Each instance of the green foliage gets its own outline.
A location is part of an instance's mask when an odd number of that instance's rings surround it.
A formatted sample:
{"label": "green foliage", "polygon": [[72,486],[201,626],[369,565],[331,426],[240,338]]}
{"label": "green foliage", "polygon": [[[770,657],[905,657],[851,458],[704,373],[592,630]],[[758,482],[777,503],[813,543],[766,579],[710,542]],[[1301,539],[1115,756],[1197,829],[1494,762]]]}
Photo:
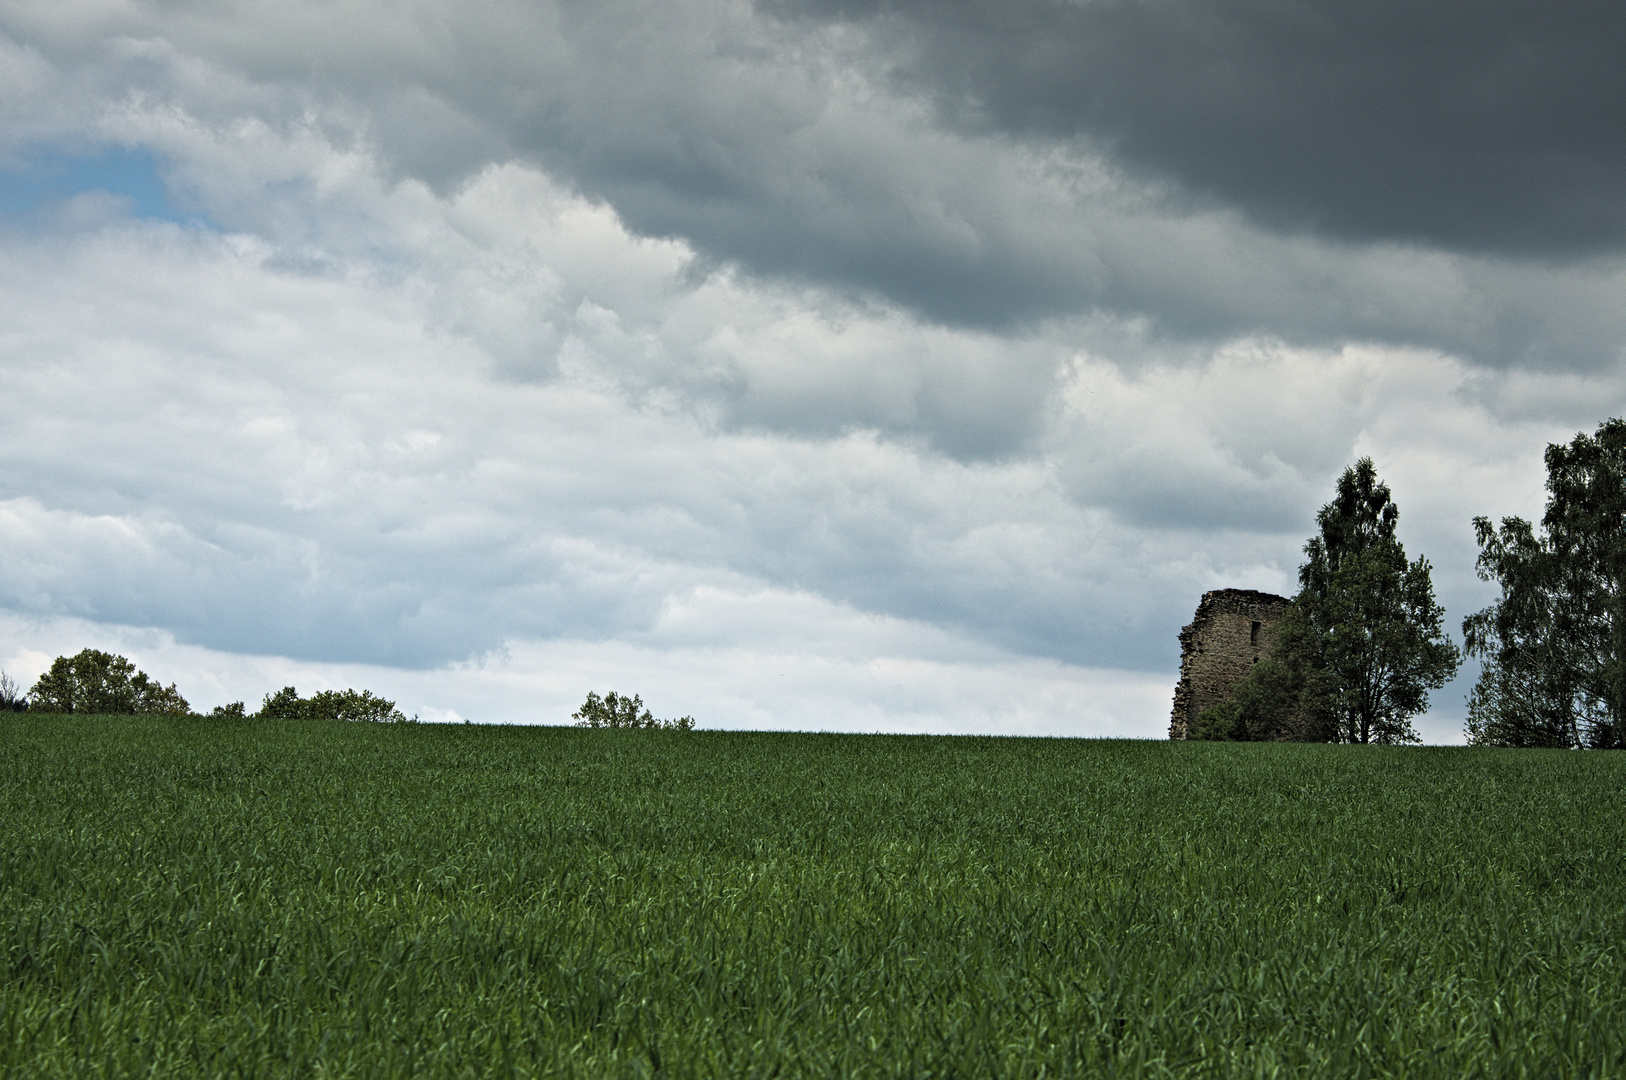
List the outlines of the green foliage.
{"label": "green foliage", "polygon": [[411,721],[395,708],[395,702],[375,696],[368,690],[321,691],[308,698],[301,698],[295,688],[290,686],[265,696],[257,717],[263,719],[295,719],[401,723]]}
{"label": "green foliage", "polygon": [[262,705],[256,716],[263,719],[307,719],[307,703],[299,697],[296,687],[288,686],[263,698]]}
{"label": "green foliage", "polygon": [[30,691],[29,699],[33,709],[54,713],[139,714],[186,716],[191,708],[173,683],[166,687],[139,670],[125,657],[87,648],[72,657],[57,657]]}
{"label": "green foliage", "polygon": [[1319,533],[1308,541],[1293,610],[1298,627],[1280,645],[1281,662],[1298,673],[1301,696],[1294,708],[1308,737],[1331,737],[1348,743],[1395,743],[1419,741],[1409,719],[1427,708],[1428,691],[1443,685],[1456,673],[1462,655],[1443,630],[1444,608],[1435,602],[1428,560],[1409,561],[1395,534],[1399,514],[1386,485],[1378,481],[1371,458],[1363,458],[1340,477],[1335,498],[1317,514]]}
{"label": "green foliage", "polygon": [[[189,705],[173,683],[166,687],[138,671],[127,658],[87,648],[73,657],[58,657],[30,691],[29,700],[36,711],[52,713],[135,714],[192,716]],[[323,691],[302,699],[294,687],[286,687],[265,697],[257,718],[387,722],[411,722],[389,701],[364,690]],[[212,709],[211,718],[245,718],[246,708],[242,701]],[[0,673],[0,699],[7,693],[15,694],[11,682]],[[0,711],[7,711],[1,699]]]}
{"label": "green foliage", "polygon": [[1286,741],[1317,742],[1334,741],[1335,732],[1326,704],[1328,675],[1306,665],[1292,662],[1303,651],[1295,647],[1298,615],[1291,609],[1277,629],[1277,656],[1261,658],[1234,688],[1230,699],[1202,710],[1190,738],[1219,741]]}
{"label": "green foliage", "polygon": [[1469,745],[1532,748],[1577,748],[1584,745],[1573,690],[1550,682],[1550,672],[1535,665],[1531,653],[1513,649],[1505,659],[1494,654],[1501,651],[1497,645],[1486,644],[1491,655],[1483,662],[1478,680],[1469,694],[1465,731]]}
{"label": "green foliage", "polygon": [[1320,746],[696,732],[687,738],[575,729],[0,716],[0,1075],[36,1078],[95,1076],[736,1077],[1602,1077],[1626,1074],[1626,818],[1618,813],[1626,756],[1441,748],[1351,754]]}
{"label": "green foliage", "polygon": [[138,672],[132,680],[137,692],[136,713],[175,716],[191,716],[190,704],[182,697],[174,683],[166,687],[156,682],[148,681],[143,673]]}
{"label": "green foliage", "polygon": [[613,690],[601,698],[594,692],[589,692],[585,702],[571,717],[578,727],[642,729],[657,729],[689,731],[694,729],[695,721],[689,716],[666,720],[654,718],[639,696],[623,697]]}
{"label": "green foliage", "polygon": [[1548,498],[1540,535],[1526,520],[1504,517],[1499,527],[1483,516],[1473,520],[1480,551],[1477,567],[1480,578],[1500,584],[1502,595],[1495,604],[1463,620],[1468,652],[1484,658],[1481,676],[1469,700],[1468,736],[1473,743],[1494,745],[1626,748],[1626,421],[1610,419],[1592,436],[1580,432],[1569,445],[1550,444],[1545,452]]}
{"label": "green foliage", "polygon": [[370,691],[347,689],[343,691],[324,691],[313,695],[309,700],[310,715],[315,718],[352,722],[408,722],[408,718],[396,709],[394,702],[373,695]]}
{"label": "green foliage", "polygon": [[1363,458],[1341,475],[1333,500],[1317,514],[1318,533],[1306,542],[1298,595],[1275,630],[1271,657],[1258,663],[1234,689],[1232,700],[1207,708],[1197,718],[1193,737],[1200,740],[1398,743],[1419,741],[1409,718],[1427,709],[1428,691],[1445,684],[1455,674],[1462,655],[1443,630],[1444,609],[1434,600],[1430,565],[1424,557],[1410,562],[1395,534],[1399,514],[1387,485],[1379,481],[1371,458]]}
{"label": "green foliage", "polygon": [[1207,707],[1198,714],[1194,727],[1188,734],[1188,738],[1201,741],[1255,741],[1249,733],[1247,722],[1243,716],[1241,704],[1234,697]]}

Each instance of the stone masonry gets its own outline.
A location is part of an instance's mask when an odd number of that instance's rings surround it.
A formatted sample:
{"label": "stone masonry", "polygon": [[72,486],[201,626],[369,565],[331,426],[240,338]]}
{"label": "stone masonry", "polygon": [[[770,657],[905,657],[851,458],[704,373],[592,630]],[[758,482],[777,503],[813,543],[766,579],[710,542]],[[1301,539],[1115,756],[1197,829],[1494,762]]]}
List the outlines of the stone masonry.
{"label": "stone masonry", "polygon": [[1192,622],[1179,633],[1182,654],[1181,671],[1175,694],[1169,734],[1170,739],[1185,739],[1203,709],[1229,699],[1233,687],[1260,658],[1269,655],[1274,628],[1291,603],[1287,598],[1254,590],[1224,589],[1204,593]]}

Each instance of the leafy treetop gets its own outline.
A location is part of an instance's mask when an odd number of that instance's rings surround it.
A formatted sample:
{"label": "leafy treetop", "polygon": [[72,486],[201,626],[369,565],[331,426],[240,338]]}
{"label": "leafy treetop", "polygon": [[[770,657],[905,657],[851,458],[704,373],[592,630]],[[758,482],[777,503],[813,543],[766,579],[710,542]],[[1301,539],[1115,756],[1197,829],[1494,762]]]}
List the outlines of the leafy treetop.
{"label": "leafy treetop", "polygon": [[1499,583],[1503,594],[1493,605],[1463,620],[1468,651],[1485,659],[1469,703],[1469,742],[1491,745],[1626,748],[1626,421],[1616,418],[1601,423],[1594,436],[1579,432],[1569,444],[1550,444],[1545,451],[1548,499],[1539,532],[1521,517],[1502,518],[1499,527],[1483,516],[1473,520],[1480,551],[1477,565],[1480,578]]}
{"label": "leafy treetop", "polygon": [[40,711],[62,713],[190,715],[190,707],[173,683],[166,687],[139,670],[125,657],[87,648],[72,657],[57,657],[48,671],[41,676],[29,693],[30,706]]}
{"label": "leafy treetop", "polygon": [[689,731],[695,727],[695,720],[689,716],[668,720],[654,718],[639,696],[623,697],[613,690],[602,698],[590,691],[584,705],[571,716],[579,727],[637,728]]}
{"label": "leafy treetop", "polygon": [[[321,691],[308,698],[301,698],[294,687],[289,686],[265,696],[257,717],[372,722],[411,722],[395,706],[395,702],[374,695],[368,690]],[[242,715],[240,702],[234,715]],[[218,710],[223,715],[231,715]]]}
{"label": "leafy treetop", "polygon": [[1409,561],[1396,535],[1398,510],[1369,457],[1346,469],[1337,484],[1334,499],[1317,513],[1318,533],[1305,544],[1299,592],[1275,633],[1274,655],[1256,664],[1228,701],[1202,711],[1194,733],[1198,738],[1257,739],[1396,743],[1420,741],[1409,719],[1426,708],[1429,690],[1443,685],[1456,671],[1461,654],[1443,631],[1443,608],[1435,602],[1427,559]]}

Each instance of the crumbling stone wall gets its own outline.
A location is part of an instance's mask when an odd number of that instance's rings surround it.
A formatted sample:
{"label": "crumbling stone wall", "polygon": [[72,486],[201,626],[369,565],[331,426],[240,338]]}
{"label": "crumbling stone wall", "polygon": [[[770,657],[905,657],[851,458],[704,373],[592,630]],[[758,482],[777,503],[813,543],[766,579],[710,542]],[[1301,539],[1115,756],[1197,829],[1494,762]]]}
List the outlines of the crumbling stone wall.
{"label": "crumbling stone wall", "polygon": [[1276,625],[1292,603],[1285,597],[1253,590],[1221,589],[1203,594],[1192,623],[1183,628],[1179,636],[1182,652],[1181,671],[1175,694],[1169,734],[1170,739],[1185,739],[1203,709],[1229,699],[1234,686],[1260,658],[1269,655]]}

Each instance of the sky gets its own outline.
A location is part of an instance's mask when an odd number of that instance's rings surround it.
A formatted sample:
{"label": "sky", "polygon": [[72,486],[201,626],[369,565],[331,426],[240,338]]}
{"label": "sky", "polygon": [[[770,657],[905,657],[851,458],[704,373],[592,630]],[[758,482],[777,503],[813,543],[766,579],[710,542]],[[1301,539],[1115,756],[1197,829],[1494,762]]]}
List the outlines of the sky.
{"label": "sky", "polygon": [[[1449,629],[1496,596],[1474,573],[1473,516],[1541,515],[1544,447],[1626,412],[1626,9],[1616,1],[1316,0],[390,0],[6,0],[0,27],[0,668],[26,687],[58,656],[90,647],[122,653],[204,709],[277,689],[370,688],[429,721],[564,723],[589,691],[639,693],[658,716],[693,715],[702,727],[1162,738],[1180,662],[1177,635],[1208,588],[1294,592],[1302,548],[1342,469],[1368,455],[1393,491],[1408,554],[1428,556]],[[1416,723],[1427,742],[1460,742],[1471,664]]]}

